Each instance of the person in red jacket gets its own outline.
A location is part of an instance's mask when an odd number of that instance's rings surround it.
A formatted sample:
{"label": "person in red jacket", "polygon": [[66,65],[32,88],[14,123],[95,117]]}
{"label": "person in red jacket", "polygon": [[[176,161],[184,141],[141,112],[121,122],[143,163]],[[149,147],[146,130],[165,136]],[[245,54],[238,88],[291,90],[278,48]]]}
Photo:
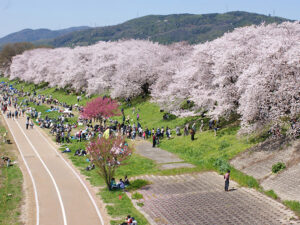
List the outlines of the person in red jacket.
{"label": "person in red jacket", "polygon": [[154,133],[153,138],[153,149],[155,147],[156,143],[156,135]]}

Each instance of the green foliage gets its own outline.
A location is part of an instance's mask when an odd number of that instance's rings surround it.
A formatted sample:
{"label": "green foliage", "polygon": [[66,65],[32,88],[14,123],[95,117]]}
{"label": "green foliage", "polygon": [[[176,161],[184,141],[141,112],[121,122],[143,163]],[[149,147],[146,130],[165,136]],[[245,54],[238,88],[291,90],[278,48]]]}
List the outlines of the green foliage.
{"label": "green foliage", "polygon": [[143,199],[143,195],[137,192],[136,192],[132,194],[132,199],[138,200]]}
{"label": "green foliage", "polygon": [[238,128],[234,127],[230,127],[226,128],[228,132],[224,132],[221,137],[215,137],[213,131],[207,131],[200,133],[196,132],[195,138],[192,142],[190,136],[182,136],[174,138],[175,139],[165,140],[165,139],[161,141],[160,146],[162,148],[178,155],[186,161],[198,166],[199,168],[206,169],[220,169],[218,167],[227,168],[228,160],[232,158],[239,153],[252,146],[244,141],[246,140],[238,139],[236,135]]}
{"label": "green foliage", "polygon": [[[37,95],[38,94],[44,95],[48,97],[51,95],[53,99],[56,99],[63,103],[71,104],[86,105],[86,103],[92,99],[99,97],[99,95],[93,95],[89,97],[86,97],[84,93],[76,93],[75,91],[66,89],[60,89],[55,87],[49,88],[47,83],[44,82],[40,84],[36,85],[36,84],[24,82],[17,79],[13,80],[9,80],[8,78],[4,77],[0,77],[0,82],[5,81],[3,82],[7,82],[10,84],[14,85],[15,88],[19,90],[23,90],[25,92],[31,92],[36,91]],[[81,96],[82,98],[83,99],[78,102],[77,101],[77,96]]]}
{"label": "green foliage", "polygon": [[142,207],[144,206],[144,203],[140,202],[137,202],[137,206]]}
{"label": "green foliage", "polygon": [[[0,157],[0,224],[11,225],[17,225],[21,224],[20,220],[21,208],[21,204],[23,196],[23,192],[22,188],[23,178],[22,173],[17,163],[7,169],[6,164],[2,164],[3,161]],[[5,144],[1,142],[0,145],[0,156],[4,155],[9,157],[13,160],[15,160],[14,154],[13,156],[12,151],[13,146]],[[0,126],[0,130],[1,134],[6,131],[4,127]]]}
{"label": "green foliage", "polygon": [[2,50],[0,52],[0,65],[4,67],[9,66],[11,62],[13,57],[19,54],[21,54],[26,50],[32,49],[36,47],[31,43],[25,42],[23,42],[21,43],[7,44],[3,46]]}
{"label": "green foliage", "polygon": [[137,18],[115,26],[99,27],[81,31],[73,32],[63,36],[56,38],[48,43],[53,46],[57,47],[66,46],[73,47],[77,45],[90,45],[100,41],[113,41],[125,39],[144,39],[149,40],[163,44],[170,44],[175,42],[186,41],[192,44],[213,40],[221,36],[226,32],[231,31],[235,28],[254,24],[258,25],[264,22],[267,24],[270,23],[280,23],[288,20],[277,17],[273,17],[251,13],[237,11],[220,14],[205,14],[201,15],[185,14],[161,15],[151,15]]}
{"label": "green foliage", "polygon": [[251,176],[247,175],[240,171],[232,167],[231,166],[231,171],[230,175],[232,179],[236,181],[239,185],[246,187],[248,187],[258,189],[260,188],[259,184],[257,180]]}
{"label": "green foliage", "polygon": [[277,194],[273,191],[275,190],[268,190],[264,192],[266,195],[276,200],[277,198],[278,200],[278,198]]}
{"label": "green foliage", "polygon": [[281,162],[279,162],[273,165],[272,166],[272,171],[273,173],[277,173],[282,170],[286,168],[286,167],[285,163]]}
{"label": "green foliage", "polygon": [[[155,103],[151,102],[146,98],[138,97],[131,101],[129,105],[127,103],[123,103],[122,108],[124,108],[124,112],[127,119],[127,116],[131,117],[130,118],[130,123],[137,123],[137,119],[136,116],[138,112],[140,116],[139,120],[140,124],[142,124],[144,128],[148,127],[148,129],[153,129],[151,128],[157,129],[158,127],[162,127],[162,125],[165,129],[167,126],[174,129],[177,126],[181,126],[196,119],[198,117],[192,117],[182,118],[172,117],[172,120],[164,120],[163,117],[166,112],[161,112],[160,107]],[[120,123],[122,120],[122,116],[118,116],[120,117],[114,117],[114,119],[117,119]],[[173,134],[174,136],[174,131]]]}
{"label": "green foliage", "polygon": [[146,186],[146,185],[150,184],[150,182],[146,180],[141,179],[137,179],[132,182],[130,184],[126,189],[126,190],[131,191],[137,190],[141,188],[142,187]]}
{"label": "green foliage", "polygon": [[144,217],[138,210],[136,210],[131,201],[126,194],[122,191],[109,191],[105,189],[100,192],[100,194],[102,198],[105,203],[109,203],[110,204],[105,207],[107,208],[107,212],[113,217],[124,218],[115,222],[114,224],[119,224],[124,221],[125,218],[128,215],[135,217],[139,224],[148,224],[147,220]]}
{"label": "green foliage", "polygon": [[256,144],[264,141],[268,139],[271,135],[271,133],[269,131],[270,127],[268,126],[265,127],[265,128],[257,132],[256,132],[250,136],[249,141],[252,144]]}
{"label": "green foliage", "polygon": [[283,201],[284,205],[285,205],[295,212],[298,217],[300,217],[300,202],[296,201],[291,201],[285,200],[287,201]]}
{"label": "green foliage", "polygon": [[230,169],[230,166],[227,160],[221,157],[222,158],[217,158],[214,163],[215,164],[213,164],[216,169],[223,174],[227,172],[226,171]]}
{"label": "green foliage", "polygon": [[19,168],[15,165],[8,168],[6,167],[0,168],[1,172],[0,173],[0,184],[1,182],[0,191],[0,224],[5,224],[9,225],[16,224],[22,224],[18,222],[20,214],[20,206],[23,194],[22,191],[22,185],[23,179],[22,174]]}
{"label": "green foliage", "polygon": [[58,30],[38,29],[33,30],[31,29],[26,29],[13,33],[10,34],[2,38],[0,38],[0,48],[4,45],[8,43],[26,42],[30,42],[35,44],[39,46],[44,46],[44,47],[48,46],[46,45],[49,40],[50,39],[67,34],[74,31],[87,29],[90,28],[85,26],[82,26],[78,27],[73,27],[65,29]]}
{"label": "green foliage", "polygon": [[225,140],[223,140],[220,144],[219,149],[220,151],[224,149],[225,149],[231,145]]}
{"label": "green foliage", "polygon": [[190,109],[195,105],[193,101],[187,100],[186,100],[182,102],[180,106],[181,109],[186,110]]}

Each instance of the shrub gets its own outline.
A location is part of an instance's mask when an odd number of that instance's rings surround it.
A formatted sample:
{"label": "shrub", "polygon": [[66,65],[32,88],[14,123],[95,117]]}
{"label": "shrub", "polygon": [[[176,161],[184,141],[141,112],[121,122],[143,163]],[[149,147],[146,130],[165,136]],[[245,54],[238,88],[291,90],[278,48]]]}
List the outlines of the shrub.
{"label": "shrub", "polygon": [[222,140],[219,147],[219,150],[222,150],[230,146],[230,145],[226,140]]}
{"label": "shrub", "polygon": [[269,191],[265,191],[265,194],[270,197],[276,200],[277,198],[278,200],[278,197],[276,193],[272,190],[267,190]]}
{"label": "shrub", "polygon": [[282,170],[286,168],[286,165],[284,163],[280,162],[277,163],[272,166],[272,171],[273,173],[277,173]]}
{"label": "shrub", "polygon": [[137,204],[139,207],[143,207],[144,205],[144,203],[140,202],[137,203]]}
{"label": "shrub", "polygon": [[194,102],[189,100],[186,100],[181,103],[180,108],[184,110],[190,109],[194,106]]}
{"label": "shrub", "polygon": [[143,199],[143,195],[137,192],[136,192],[132,194],[132,199],[137,199],[135,200]]}
{"label": "shrub", "polygon": [[140,188],[149,184],[150,184],[150,182],[146,180],[140,179],[136,179],[138,180],[135,180],[132,182],[130,184],[127,188],[128,191],[132,191],[140,189]]}
{"label": "shrub", "polygon": [[214,164],[214,168],[215,166],[217,170],[222,173],[226,173],[229,168],[230,170],[230,166],[226,159],[225,159],[221,157],[219,158],[217,158],[214,163],[213,166]]}

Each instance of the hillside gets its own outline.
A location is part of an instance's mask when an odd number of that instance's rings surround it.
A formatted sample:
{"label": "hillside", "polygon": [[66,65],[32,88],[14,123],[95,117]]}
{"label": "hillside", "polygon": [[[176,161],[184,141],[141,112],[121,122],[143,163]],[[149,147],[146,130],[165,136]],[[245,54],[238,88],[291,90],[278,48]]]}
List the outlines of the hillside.
{"label": "hillside", "polygon": [[147,39],[164,44],[169,44],[175,42],[186,41],[192,44],[199,43],[212,40],[223,35],[226,31],[231,31],[235,28],[255,24],[260,24],[264,22],[269,23],[280,23],[288,20],[283,18],[273,17],[252,13],[235,11],[222,14],[205,14],[201,15],[185,14],[161,15],[151,15],[134,19],[118,25],[112,26],[93,28],[83,31],[74,32],[58,37],[48,43],[54,47],[84,45],[90,45],[95,43],[100,40],[105,41],[125,39]]}
{"label": "hillside", "polygon": [[67,34],[71,32],[88,29],[89,27],[82,26],[80,27],[73,27],[65,29],[58,30],[40,29],[32,30],[34,29],[25,29],[18,32],[13,33],[1,38],[0,39],[0,46],[2,46],[8,43],[25,42],[35,42],[44,40],[51,39]]}

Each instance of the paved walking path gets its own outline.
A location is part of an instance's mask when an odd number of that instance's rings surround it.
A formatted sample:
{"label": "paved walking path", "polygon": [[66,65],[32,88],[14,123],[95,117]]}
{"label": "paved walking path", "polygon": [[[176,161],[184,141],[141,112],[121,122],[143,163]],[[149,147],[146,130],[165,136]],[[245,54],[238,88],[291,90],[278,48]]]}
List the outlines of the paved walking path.
{"label": "paved walking path", "polygon": [[64,225],[69,224],[71,225],[108,224],[109,222],[103,219],[103,206],[100,205],[95,195],[81,175],[67,162],[55,148],[53,144],[37,127],[27,130],[25,128],[25,116],[18,119],[8,119],[4,118],[14,138],[24,162],[27,166],[28,171],[31,176],[35,194],[36,210],[36,220],[35,224],[48,225]]}
{"label": "paved walking path", "polygon": [[158,164],[160,164],[160,169],[164,169],[185,168],[191,168],[196,167],[193,165],[185,162],[177,156],[176,155],[169,152],[156,147],[154,148],[153,148],[151,143],[147,141],[143,140],[136,140],[135,143],[136,153],[137,153],[145,157],[155,161]]}
{"label": "paved walking path", "polygon": [[297,218],[293,212],[288,209],[282,204],[268,197],[253,189],[238,187],[237,183],[230,181],[230,187],[232,190],[228,192],[224,192],[224,181],[223,177],[214,172],[205,172],[205,173],[169,176],[156,176],[148,175],[139,177],[139,178],[148,180],[152,183],[137,191],[144,196],[140,201],[145,204],[139,209],[147,215],[151,224],[164,225],[182,225],[205,224],[209,225],[214,224],[250,225],[257,224],[270,224],[274,225],[281,224],[300,224],[300,221],[294,218]]}

